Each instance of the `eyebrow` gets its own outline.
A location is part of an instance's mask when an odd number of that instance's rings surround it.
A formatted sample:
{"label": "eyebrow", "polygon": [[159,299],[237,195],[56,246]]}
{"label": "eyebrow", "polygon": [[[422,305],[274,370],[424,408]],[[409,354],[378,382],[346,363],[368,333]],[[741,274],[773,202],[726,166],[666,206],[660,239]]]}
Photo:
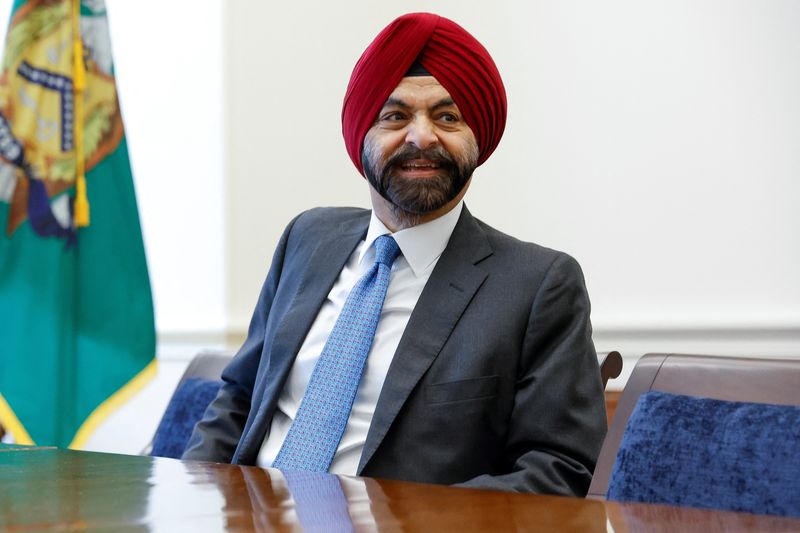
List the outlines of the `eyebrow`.
{"label": "eyebrow", "polygon": [[[405,109],[411,109],[410,105],[401,99],[394,97],[390,96],[385,103],[382,108],[383,110],[387,107],[399,107]],[[446,107],[456,105],[451,97],[447,97],[440,100],[434,104],[431,108],[433,111],[442,107]]]}

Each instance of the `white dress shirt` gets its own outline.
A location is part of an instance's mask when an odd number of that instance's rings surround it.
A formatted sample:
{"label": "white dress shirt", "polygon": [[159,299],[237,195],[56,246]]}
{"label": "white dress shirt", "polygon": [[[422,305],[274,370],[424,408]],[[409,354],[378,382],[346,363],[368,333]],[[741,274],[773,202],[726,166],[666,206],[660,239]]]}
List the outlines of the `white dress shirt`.
{"label": "white dress shirt", "polygon": [[[389,285],[375,336],[348,422],[329,471],[334,474],[355,475],[377,402],[390,365],[408,321],[425,285],[448,242],[462,210],[462,201],[450,212],[430,222],[399,231],[393,235],[401,251],[392,268]],[[352,287],[372,266],[375,256],[374,242],[379,236],[391,233],[373,212],[365,240],[360,243],[348,260],[322,306],[297,356],[278,401],[269,432],[262,445],[257,462],[262,467],[270,467],[279,451],[299,408],[314,367]]]}

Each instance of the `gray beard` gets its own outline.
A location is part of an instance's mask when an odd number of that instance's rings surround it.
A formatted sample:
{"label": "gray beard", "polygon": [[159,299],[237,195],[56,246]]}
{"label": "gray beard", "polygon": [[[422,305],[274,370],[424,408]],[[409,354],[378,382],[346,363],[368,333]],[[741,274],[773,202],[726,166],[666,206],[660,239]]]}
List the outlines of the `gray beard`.
{"label": "gray beard", "polygon": [[[366,178],[372,186],[389,204],[395,218],[406,227],[416,225],[422,215],[436,211],[455,199],[465,187],[476,167],[478,155],[477,146],[467,154],[464,161],[459,162],[440,145],[422,151],[410,144],[405,144],[393,154],[381,166],[379,155],[371,144],[365,141],[362,157],[362,164]],[[438,164],[440,173],[434,177],[409,179],[391,173],[392,168],[412,159],[428,159]]]}

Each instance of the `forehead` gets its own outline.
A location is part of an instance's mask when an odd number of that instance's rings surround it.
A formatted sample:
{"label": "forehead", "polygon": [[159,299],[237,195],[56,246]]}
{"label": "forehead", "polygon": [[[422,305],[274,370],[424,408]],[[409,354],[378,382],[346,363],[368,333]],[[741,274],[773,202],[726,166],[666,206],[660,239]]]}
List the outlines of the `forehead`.
{"label": "forehead", "polygon": [[385,105],[391,105],[400,102],[412,107],[431,105],[451,98],[449,92],[432,76],[412,76],[403,78],[391,94]]}

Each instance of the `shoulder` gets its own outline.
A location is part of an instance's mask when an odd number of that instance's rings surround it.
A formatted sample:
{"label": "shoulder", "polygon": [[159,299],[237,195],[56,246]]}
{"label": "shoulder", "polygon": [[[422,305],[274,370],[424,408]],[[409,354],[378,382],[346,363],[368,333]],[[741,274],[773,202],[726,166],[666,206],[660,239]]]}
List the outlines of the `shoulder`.
{"label": "shoulder", "polygon": [[302,220],[308,222],[320,222],[339,223],[351,220],[359,220],[365,217],[369,220],[370,210],[356,207],[316,207],[302,212],[297,217],[298,221]]}
{"label": "shoulder", "polygon": [[489,265],[495,266],[495,270],[500,269],[506,269],[515,275],[523,275],[541,279],[548,275],[558,271],[571,277],[582,279],[583,275],[577,260],[567,253],[532,242],[524,241],[498,230],[477,218],[472,218],[475,224],[485,236],[492,250],[492,254],[485,261]]}
{"label": "shoulder", "polygon": [[293,235],[300,235],[305,239],[324,238],[335,238],[339,234],[368,227],[371,211],[362,208],[348,207],[318,207],[302,212],[291,221],[288,228]]}

